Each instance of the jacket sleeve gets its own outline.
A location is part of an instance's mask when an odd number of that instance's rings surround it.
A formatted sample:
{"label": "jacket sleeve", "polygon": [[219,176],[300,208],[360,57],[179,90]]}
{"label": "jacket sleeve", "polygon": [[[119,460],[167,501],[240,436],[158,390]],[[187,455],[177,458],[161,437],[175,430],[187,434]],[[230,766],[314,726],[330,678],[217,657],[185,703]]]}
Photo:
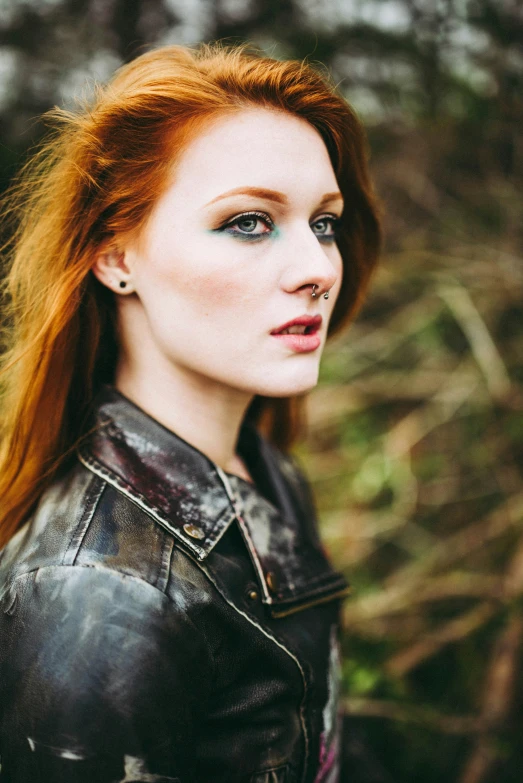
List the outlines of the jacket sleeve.
{"label": "jacket sleeve", "polygon": [[190,759],[194,757],[197,729],[209,695],[213,664],[204,638],[185,613],[160,591],[137,578],[104,568],[75,566],[52,566],[19,577],[2,603],[0,615],[0,713],[2,744],[0,781],[12,783],[109,783],[193,781]]}

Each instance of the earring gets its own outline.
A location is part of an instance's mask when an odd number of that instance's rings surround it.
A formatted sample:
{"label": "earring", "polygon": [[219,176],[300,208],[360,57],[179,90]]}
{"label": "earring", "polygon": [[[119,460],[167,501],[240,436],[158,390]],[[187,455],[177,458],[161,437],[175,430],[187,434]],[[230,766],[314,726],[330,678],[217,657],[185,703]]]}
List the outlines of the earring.
{"label": "earring", "polygon": [[127,285],[127,282],[122,280],[119,283],[120,288],[124,289]]}
{"label": "earring", "polygon": [[[312,289],[311,297],[315,299],[318,295],[316,292],[316,288],[318,288],[317,284],[313,284]],[[323,295],[324,300],[329,298],[329,290],[326,290]]]}

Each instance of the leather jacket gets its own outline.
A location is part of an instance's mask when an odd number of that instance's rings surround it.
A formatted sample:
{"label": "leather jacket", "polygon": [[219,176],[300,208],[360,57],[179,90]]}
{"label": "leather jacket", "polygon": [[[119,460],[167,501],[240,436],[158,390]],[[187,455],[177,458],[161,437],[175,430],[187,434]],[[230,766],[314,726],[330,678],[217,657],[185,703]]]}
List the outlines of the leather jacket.
{"label": "leather jacket", "polygon": [[221,469],[110,386],[105,386],[95,401],[92,426],[68,467],[43,495],[34,514],[0,554],[0,783],[174,783],[333,783],[338,780],[339,723],[337,716],[339,684],[338,630],[340,603],[348,588],[343,576],[334,571],[321,545],[308,486],[294,462],[263,439],[251,424],[243,426],[238,449],[255,481],[255,486]]}

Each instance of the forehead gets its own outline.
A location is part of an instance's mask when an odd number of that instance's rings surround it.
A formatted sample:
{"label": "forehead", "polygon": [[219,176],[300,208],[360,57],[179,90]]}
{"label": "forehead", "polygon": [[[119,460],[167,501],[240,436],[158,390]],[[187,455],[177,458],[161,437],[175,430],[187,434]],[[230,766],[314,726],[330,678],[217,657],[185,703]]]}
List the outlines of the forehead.
{"label": "forehead", "polygon": [[325,144],[317,130],[303,119],[282,111],[260,108],[249,108],[212,120],[189,143],[176,163],[173,185],[181,197],[206,203],[221,193],[242,185],[280,190],[292,198],[300,195],[314,198],[326,192],[337,190],[336,179]]}

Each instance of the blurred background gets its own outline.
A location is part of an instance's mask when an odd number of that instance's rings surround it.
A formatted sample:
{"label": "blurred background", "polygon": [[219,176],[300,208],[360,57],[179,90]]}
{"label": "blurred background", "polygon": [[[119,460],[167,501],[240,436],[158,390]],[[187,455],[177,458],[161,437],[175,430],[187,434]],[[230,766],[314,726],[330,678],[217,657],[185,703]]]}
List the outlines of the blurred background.
{"label": "blurred background", "polygon": [[325,65],[368,129],[372,171],[385,211],[386,245],[382,264],[365,307],[350,330],[335,339],[326,352],[321,384],[308,400],[309,436],[296,450],[313,480],[326,546],[354,587],[344,609],[344,765],[341,783],[515,783],[523,781],[523,612],[523,267],[522,263],[523,149],[523,4],[518,0],[94,0],[0,0],[0,188],[5,188],[45,129],[39,116],[56,103],[72,107],[76,97],[88,96],[95,81],[105,81],[119,65],[154,44],[208,40],[251,41],[275,58],[304,58]]}

